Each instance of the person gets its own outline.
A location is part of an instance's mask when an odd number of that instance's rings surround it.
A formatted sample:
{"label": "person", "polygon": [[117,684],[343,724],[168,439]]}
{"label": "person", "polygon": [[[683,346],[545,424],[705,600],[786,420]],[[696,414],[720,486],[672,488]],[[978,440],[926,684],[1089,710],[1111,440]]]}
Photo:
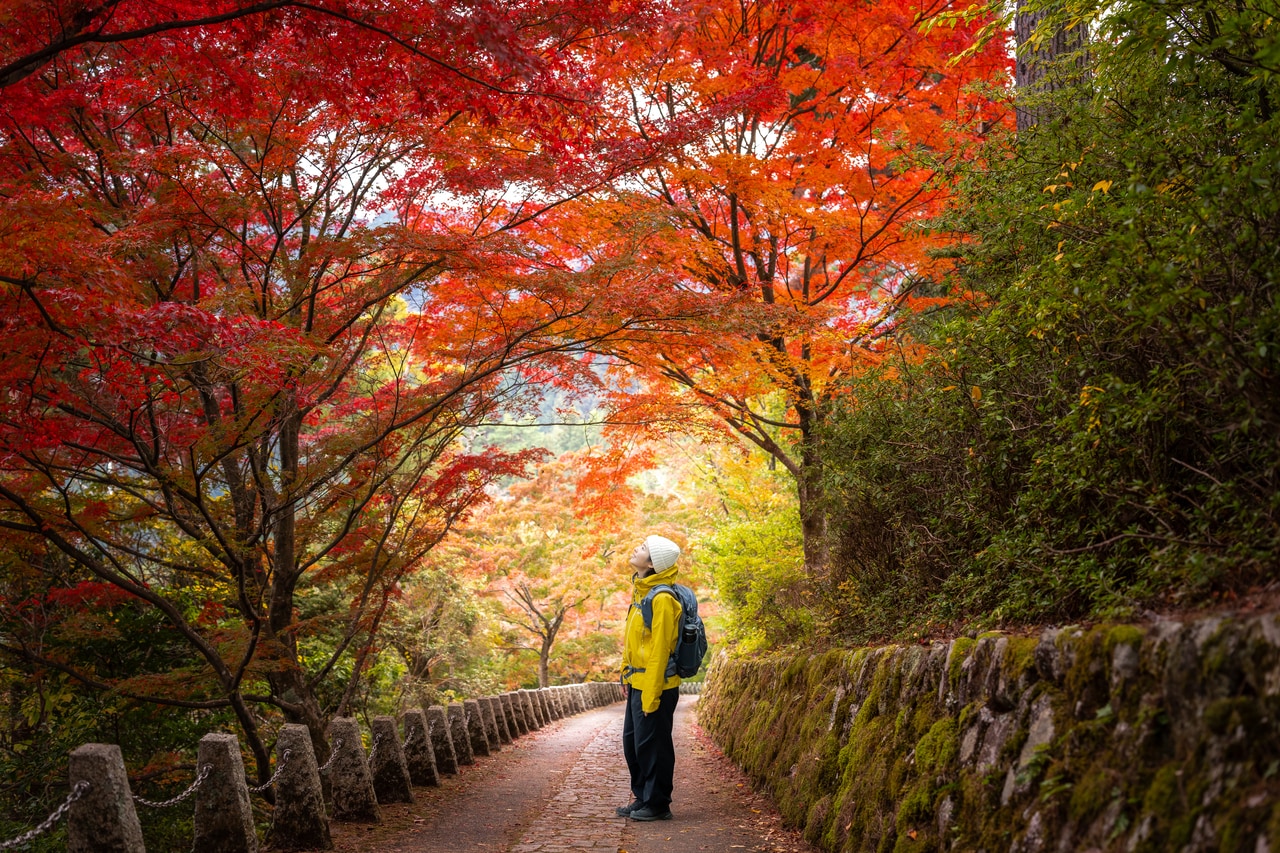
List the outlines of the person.
{"label": "person", "polygon": [[651,625],[646,628],[639,604],[656,585],[675,583],[677,572],[675,564],[681,550],[676,543],[662,536],[650,535],[633,552],[628,563],[636,570],[632,577],[633,601],[625,622],[622,682],[628,686],[622,736],[633,801],[616,809],[617,815],[641,821],[669,820],[675,763],[675,751],[672,736],[674,713],[678,702],[680,677],[667,673],[669,659],[676,647],[682,610],[679,600],[673,595],[660,593],[653,598]]}

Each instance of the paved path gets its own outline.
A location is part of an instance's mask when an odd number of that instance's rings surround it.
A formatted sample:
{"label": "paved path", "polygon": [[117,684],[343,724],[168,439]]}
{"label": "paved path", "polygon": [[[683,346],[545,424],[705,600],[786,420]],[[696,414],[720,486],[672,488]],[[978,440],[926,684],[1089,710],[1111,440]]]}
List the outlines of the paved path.
{"label": "paved path", "polygon": [[620,742],[623,706],[619,703],[555,722],[448,778],[440,789],[415,788],[415,804],[383,807],[383,822],[375,826],[333,824],[338,853],[578,853],[585,850],[618,853],[731,853],[739,850],[763,853],[813,853],[795,833],[783,830],[770,801],[753,791],[745,778],[696,725],[696,697],[682,696],[676,715],[677,770],[671,821],[643,823],[616,818],[613,808],[630,800]]}

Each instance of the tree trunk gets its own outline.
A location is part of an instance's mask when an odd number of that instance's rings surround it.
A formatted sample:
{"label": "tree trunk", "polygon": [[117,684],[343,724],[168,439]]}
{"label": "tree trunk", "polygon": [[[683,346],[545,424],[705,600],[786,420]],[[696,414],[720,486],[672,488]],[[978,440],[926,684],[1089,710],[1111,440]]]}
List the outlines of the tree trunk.
{"label": "tree trunk", "polygon": [[325,737],[327,724],[316,697],[300,665],[294,628],[294,611],[293,598],[298,579],[296,545],[296,506],[293,493],[299,469],[302,415],[291,398],[284,405],[285,411],[279,433],[280,479],[279,501],[274,536],[274,569],[268,611],[268,636],[275,652],[285,659],[287,666],[268,677],[273,696],[282,702],[287,722],[307,725],[318,762],[327,760],[329,750]]}
{"label": "tree trunk", "polygon": [[1043,96],[1081,82],[1087,75],[1086,47],[1088,32],[1084,23],[1055,31],[1052,36],[1036,46],[1031,42],[1031,36],[1047,14],[1043,9],[1027,10],[1025,0],[1018,0],[1015,21],[1016,52],[1017,56],[1015,73],[1016,91],[1015,102],[1016,128],[1020,133],[1053,116],[1047,104],[1037,103]]}
{"label": "tree trunk", "polygon": [[[821,487],[815,483],[800,481],[798,485],[798,501],[802,535],[804,560],[807,572],[812,576],[822,573],[826,568],[827,557],[825,544],[826,522],[825,514],[821,507]],[[811,471],[806,467],[805,474],[807,480]]]}
{"label": "tree trunk", "polygon": [[801,523],[804,556],[806,571],[812,577],[821,577],[827,568],[826,542],[826,519],[821,482],[822,462],[817,445],[816,431],[819,420],[817,404],[806,392],[801,398],[803,402],[796,407],[800,438],[800,463],[797,481],[798,505]]}

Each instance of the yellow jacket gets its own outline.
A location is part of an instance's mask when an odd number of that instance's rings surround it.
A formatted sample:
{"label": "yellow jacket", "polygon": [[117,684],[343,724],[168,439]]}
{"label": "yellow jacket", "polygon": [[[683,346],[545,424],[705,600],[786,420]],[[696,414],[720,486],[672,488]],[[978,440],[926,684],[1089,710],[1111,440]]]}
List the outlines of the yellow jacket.
{"label": "yellow jacket", "polygon": [[633,601],[626,618],[624,638],[623,667],[623,682],[641,691],[642,709],[646,714],[658,710],[661,692],[681,684],[679,676],[665,677],[668,661],[677,644],[682,608],[679,601],[674,595],[660,594],[653,599],[651,628],[646,630],[639,606],[645,595],[657,585],[676,583],[677,567],[672,567],[643,578],[633,576]]}

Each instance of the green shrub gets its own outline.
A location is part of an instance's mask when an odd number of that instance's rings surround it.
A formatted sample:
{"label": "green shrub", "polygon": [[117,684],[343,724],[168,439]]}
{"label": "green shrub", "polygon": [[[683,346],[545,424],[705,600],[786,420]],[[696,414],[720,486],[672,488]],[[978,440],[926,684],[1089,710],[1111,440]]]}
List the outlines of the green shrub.
{"label": "green shrub", "polygon": [[[1028,621],[1123,615],[1156,598],[1196,601],[1218,589],[1247,586],[1274,574],[1280,542],[1280,290],[1280,117],[1280,79],[1273,73],[1274,27],[1245,7],[1121,4],[1091,54],[1095,74],[1087,89],[1061,90],[1052,113],[1061,117],[959,169],[960,197],[938,226],[966,234],[953,275],[935,285],[951,307],[907,322],[901,347],[881,367],[853,379],[824,439],[835,571],[841,574],[846,633],[861,637],[902,634],[931,620]],[[1225,43],[1170,34],[1197,15],[1212,15],[1235,40]]]}
{"label": "green shrub", "polygon": [[749,649],[793,644],[809,637],[815,625],[807,577],[803,569],[803,552],[798,515],[794,512],[775,511],[753,518],[721,525],[700,547],[700,559],[709,565],[722,601],[730,610],[726,635]]}

